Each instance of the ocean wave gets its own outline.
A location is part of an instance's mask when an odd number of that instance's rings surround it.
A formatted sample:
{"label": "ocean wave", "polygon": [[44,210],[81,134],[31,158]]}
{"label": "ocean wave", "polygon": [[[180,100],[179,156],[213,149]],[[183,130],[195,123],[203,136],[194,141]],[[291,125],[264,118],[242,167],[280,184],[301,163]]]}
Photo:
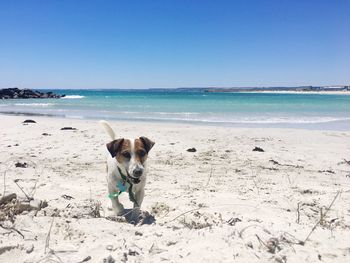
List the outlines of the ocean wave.
{"label": "ocean wave", "polygon": [[186,116],[191,115],[200,115],[200,113],[192,112],[150,112],[151,114],[160,115],[182,115]]}
{"label": "ocean wave", "polygon": [[275,118],[259,119],[251,118],[253,119],[246,118],[238,119],[240,118],[235,119],[215,118],[199,118],[177,117],[173,117],[145,116],[134,116],[127,119],[132,119],[160,121],[171,121],[188,122],[207,123],[211,123],[234,124],[264,124],[268,125],[279,124],[310,124],[327,123],[341,121],[350,121],[350,118],[331,118],[327,117],[321,118],[323,117],[317,118],[288,118],[290,119],[282,118]]}
{"label": "ocean wave", "polygon": [[252,124],[310,124],[325,123],[339,121],[349,121],[350,119],[349,117],[340,118],[334,117],[308,117],[310,118],[304,117],[305,118],[289,117],[282,118],[275,117],[272,117],[268,118],[262,119],[256,118],[250,118],[252,119],[247,118],[239,120],[228,121],[233,123]]}
{"label": "ocean wave", "polygon": [[80,99],[85,98],[85,96],[79,95],[67,95],[61,99]]}
{"label": "ocean wave", "polygon": [[35,107],[50,107],[56,104],[52,103],[16,103],[12,105],[16,106],[20,106]]}
{"label": "ocean wave", "polygon": [[65,115],[66,118],[79,119],[84,119],[84,116],[80,115]]}
{"label": "ocean wave", "polygon": [[[183,116],[195,115],[199,115],[202,113],[190,112],[147,112],[147,114],[152,115],[167,115],[172,116],[176,115],[180,116],[184,115]],[[104,113],[124,114],[135,114],[136,117],[137,115],[138,114],[143,114],[146,112],[136,111],[123,111],[105,110],[99,110],[99,112]]]}

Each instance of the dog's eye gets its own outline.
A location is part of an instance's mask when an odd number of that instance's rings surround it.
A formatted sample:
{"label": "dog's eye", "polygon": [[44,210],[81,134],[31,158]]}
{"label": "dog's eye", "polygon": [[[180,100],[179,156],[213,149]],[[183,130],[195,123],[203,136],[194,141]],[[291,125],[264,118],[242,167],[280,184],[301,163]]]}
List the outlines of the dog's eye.
{"label": "dog's eye", "polygon": [[123,152],[122,154],[124,158],[129,159],[131,158],[131,156],[129,152]]}
{"label": "dog's eye", "polygon": [[142,151],[138,151],[138,155],[141,157],[144,157],[146,154],[146,152],[141,150]]}

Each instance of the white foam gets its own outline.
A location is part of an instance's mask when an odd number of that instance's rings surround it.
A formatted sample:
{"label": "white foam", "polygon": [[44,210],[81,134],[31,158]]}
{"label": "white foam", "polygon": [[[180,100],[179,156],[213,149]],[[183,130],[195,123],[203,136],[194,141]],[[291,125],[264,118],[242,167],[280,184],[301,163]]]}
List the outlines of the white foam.
{"label": "white foam", "polygon": [[84,117],[79,115],[66,115],[67,118],[78,119],[84,119]]}
{"label": "white foam", "polygon": [[35,107],[49,107],[55,105],[54,103],[15,103],[14,106],[20,106]]}
{"label": "white foam", "polygon": [[220,123],[243,124],[300,124],[309,124],[326,123],[340,121],[349,121],[350,118],[334,118],[330,117],[302,118],[260,118],[262,119],[256,118],[230,118],[232,119],[226,118],[195,118],[177,117],[173,117],[145,116],[136,116],[130,119],[156,120],[163,121],[181,121],[191,122],[214,123]]}
{"label": "white foam", "polygon": [[85,98],[85,96],[79,95],[67,95],[64,97],[61,98],[64,99],[80,99]]}

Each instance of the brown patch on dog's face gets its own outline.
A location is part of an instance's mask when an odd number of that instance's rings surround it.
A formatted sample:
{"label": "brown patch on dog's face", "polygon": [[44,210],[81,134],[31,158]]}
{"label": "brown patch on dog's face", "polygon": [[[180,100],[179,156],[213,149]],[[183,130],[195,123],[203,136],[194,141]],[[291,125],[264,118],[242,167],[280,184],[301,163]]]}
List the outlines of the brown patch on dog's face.
{"label": "brown patch on dog's face", "polygon": [[131,144],[130,140],[126,139],[117,139],[107,144],[107,148],[111,155],[117,159],[119,163],[122,163],[129,162],[131,157]]}
{"label": "brown patch on dog's face", "polygon": [[136,161],[140,162],[142,164],[145,162],[148,156],[148,153],[151,149],[155,143],[147,138],[145,137],[140,137],[139,139],[135,139],[134,144],[134,152]]}
{"label": "brown patch on dog's face", "polygon": [[120,151],[117,155],[117,157],[116,157],[119,163],[128,163],[130,160],[132,156],[131,148],[131,144],[130,140],[126,139],[124,139],[124,141],[121,147]]}

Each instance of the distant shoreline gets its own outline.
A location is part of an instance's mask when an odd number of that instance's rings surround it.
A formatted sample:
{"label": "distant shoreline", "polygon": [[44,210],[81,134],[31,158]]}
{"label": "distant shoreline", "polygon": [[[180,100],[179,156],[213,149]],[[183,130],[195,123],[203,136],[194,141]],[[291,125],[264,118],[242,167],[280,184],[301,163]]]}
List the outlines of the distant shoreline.
{"label": "distant shoreline", "polygon": [[208,91],[208,93],[258,93],[277,94],[311,94],[330,95],[350,95],[350,90],[348,91],[303,91],[289,90],[291,91],[279,90],[271,91],[267,90],[259,91],[255,90],[251,91],[247,90],[237,91],[224,91],[218,90],[220,91]]}

